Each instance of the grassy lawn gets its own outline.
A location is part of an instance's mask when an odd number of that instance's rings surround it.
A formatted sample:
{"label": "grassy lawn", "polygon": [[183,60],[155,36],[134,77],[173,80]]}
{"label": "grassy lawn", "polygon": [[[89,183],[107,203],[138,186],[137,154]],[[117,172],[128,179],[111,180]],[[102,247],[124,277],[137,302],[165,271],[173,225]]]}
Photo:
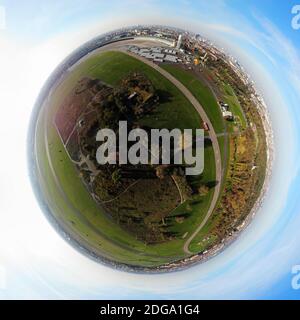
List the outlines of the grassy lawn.
{"label": "grassy lawn", "polygon": [[[101,253],[104,257],[114,259],[116,256],[120,262],[129,263],[142,263],[146,265],[153,265],[169,260],[157,255],[157,257],[139,256],[133,250],[137,249],[143,251],[146,246],[142,243],[137,241],[106,217],[99,209],[83,185],[74,166],[70,161],[57,134],[53,130],[50,141],[50,145],[53,164],[60,180],[60,184],[64,191],[68,200],[64,198],[57,186],[49,165],[44,144],[42,139],[37,140],[37,151],[39,155],[39,163],[42,169],[43,178],[42,181],[46,181],[46,185],[42,185],[42,190],[55,217],[65,224],[72,234],[78,234],[78,229],[84,237],[80,240],[84,241],[86,237],[93,245],[93,249]],[[44,130],[44,125],[42,117],[38,127],[38,137],[43,138]],[[94,228],[91,228],[91,224],[101,231],[105,231],[105,235],[100,232],[96,232]],[[122,246],[118,245],[122,242]]]}
{"label": "grassy lawn", "polygon": [[[176,216],[180,216],[182,214],[186,214],[187,218],[179,223],[174,223],[172,227],[172,231],[177,232],[179,237],[187,236],[186,232],[192,233],[190,232],[194,230],[190,226],[198,226],[206,215],[208,209],[213,196],[214,191],[214,187],[211,186],[208,193],[204,195],[195,195],[192,200],[187,200],[173,211],[172,215]],[[205,150],[204,169],[203,173],[199,176],[193,177],[193,181],[197,186],[200,183],[209,185],[213,185],[215,178],[215,165],[214,154],[212,146],[207,146]]]}
{"label": "grassy lawn", "polygon": [[[224,124],[218,103],[208,87],[204,86],[202,82],[196,78],[193,74],[188,72],[177,66],[173,65],[163,65],[161,66],[185,85],[203,106],[214,127],[216,133],[224,133]],[[206,248],[216,240],[214,237],[207,237],[208,232],[211,230],[214,222],[213,218],[211,218],[193,240],[190,245],[189,250],[195,253],[206,251]],[[191,208],[185,203],[177,209],[180,212],[186,212],[193,213],[193,207],[198,213],[198,218],[194,220],[195,225],[199,225],[205,216],[211,199],[213,195],[213,187],[206,196],[195,200],[196,204]],[[228,164],[225,155],[229,156],[229,144],[226,151],[224,136],[220,136],[218,139],[222,161],[223,165]],[[214,179],[212,172],[206,171],[203,176],[204,181],[213,181]],[[205,167],[207,168],[207,162],[214,162],[214,156],[213,151],[211,156],[206,151]],[[175,230],[182,233],[184,232],[184,221],[181,226],[177,226]],[[225,167],[225,176],[228,169]],[[192,214],[192,218],[197,215]],[[223,194],[221,190],[220,195]]]}
{"label": "grassy lawn", "polygon": [[217,102],[215,98],[210,89],[206,86],[198,79],[191,73],[175,65],[162,65],[162,67],[185,85],[194,96],[200,103],[203,107],[207,115],[211,121],[216,133],[220,133],[224,132],[224,124],[221,112]]}
{"label": "grassy lawn", "polygon": [[238,118],[238,122],[243,130],[244,129],[247,127],[247,122],[241,106],[238,99],[235,94],[232,88],[229,84],[223,84],[223,88],[224,96],[223,98],[225,103],[227,103],[230,107],[230,109],[236,118]]}
{"label": "grassy lawn", "polygon": [[[106,257],[125,263],[136,265],[153,266],[185,257],[182,249],[185,239],[179,239],[161,244],[148,246],[123,230],[104,214],[96,204],[83,184],[76,169],[69,159],[53,125],[53,118],[61,102],[71,91],[78,79],[84,76],[97,77],[111,85],[116,85],[121,78],[133,70],[144,72],[151,80],[155,86],[166,97],[160,104],[158,113],[145,120],[159,128],[165,127],[170,128],[174,127],[185,128],[199,128],[201,120],[197,112],[189,102],[178,89],[156,71],[142,62],[122,53],[116,52],[108,52],[92,57],[78,65],[76,69],[69,73],[63,83],[54,90],[48,106],[49,110],[47,121],[44,120],[45,112],[41,111],[41,116],[37,128],[38,132],[37,149],[42,177],[48,184],[42,184],[42,190],[54,215],[65,227],[72,234],[78,234],[77,229],[84,235],[85,240],[92,244],[92,249]],[[174,226],[179,233],[191,232],[201,221],[208,207],[211,196],[211,192],[191,205],[192,211],[189,218],[182,223]],[[214,158],[213,152],[209,147],[205,155],[205,171],[199,179],[203,181],[210,181],[214,176]],[[50,157],[63,193],[58,188],[50,167],[45,148],[44,134],[45,126],[47,129]]]}
{"label": "grassy lawn", "polygon": [[92,77],[101,79],[107,83],[114,86],[125,76],[130,72],[135,71],[145,73],[152,82],[157,90],[159,90],[161,100],[156,114],[150,115],[141,123],[145,125],[150,125],[157,128],[166,128],[171,129],[175,127],[181,129],[189,128],[191,129],[198,128],[201,120],[198,113],[183,94],[169,81],[161,76],[156,70],[136,59],[123,53],[117,52],[104,52],[95,67],[91,69],[88,75]]}

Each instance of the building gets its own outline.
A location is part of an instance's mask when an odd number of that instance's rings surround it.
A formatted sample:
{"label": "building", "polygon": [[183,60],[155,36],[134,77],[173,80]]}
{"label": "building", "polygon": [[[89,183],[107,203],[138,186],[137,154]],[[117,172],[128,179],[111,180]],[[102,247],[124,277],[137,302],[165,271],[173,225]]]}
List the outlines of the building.
{"label": "building", "polygon": [[194,58],[194,65],[196,65],[197,66],[200,62],[198,58]]}
{"label": "building", "polygon": [[234,117],[231,111],[229,111],[229,106],[228,104],[221,101],[219,101],[220,108],[222,113],[223,118],[227,120],[234,120]]}
{"label": "building", "polygon": [[176,55],[177,51],[176,53],[176,50],[172,49],[165,49],[164,52],[168,54],[171,54]]}
{"label": "building", "polygon": [[178,37],[176,48],[178,51],[180,49],[182,42],[182,36],[181,33]]}
{"label": "building", "polygon": [[227,120],[232,120],[234,119],[233,115],[231,111],[223,111],[222,114],[223,118]]}
{"label": "building", "polygon": [[228,104],[221,101],[219,102],[222,113],[224,111],[229,111],[229,105]]}
{"label": "building", "polygon": [[206,62],[208,58],[208,55],[206,51],[205,54],[201,57],[199,58],[204,62]]}
{"label": "building", "polygon": [[152,56],[153,54],[153,59],[163,59],[165,55],[162,53],[153,53]]}
{"label": "building", "polygon": [[152,47],[151,50],[153,53],[161,53],[162,49],[157,47]]}
{"label": "building", "polygon": [[164,62],[169,62],[176,63],[180,61],[182,62],[182,60],[177,58],[177,51],[173,49],[169,49],[161,47],[141,48],[135,46],[131,46],[127,48],[129,51],[147,59],[152,60],[155,62],[159,62],[160,63],[166,61]]}
{"label": "building", "polygon": [[177,57],[172,55],[169,55],[167,54],[164,59],[165,61],[170,62],[176,63],[177,61]]}

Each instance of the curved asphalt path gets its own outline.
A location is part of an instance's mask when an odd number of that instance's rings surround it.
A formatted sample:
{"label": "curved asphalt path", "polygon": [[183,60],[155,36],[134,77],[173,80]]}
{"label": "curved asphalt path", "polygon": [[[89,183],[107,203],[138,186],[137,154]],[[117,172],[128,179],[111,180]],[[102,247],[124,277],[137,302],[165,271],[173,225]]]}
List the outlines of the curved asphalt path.
{"label": "curved asphalt path", "polygon": [[189,246],[192,241],[205,225],[211,216],[217,203],[220,191],[221,186],[222,174],[221,155],[217,137],[216,133],[210,120],[201,104],[183,84],[169,73],[160,67],[156,64],[144,58],[126,51],[120,49],[117,51],[121,51],[135,58],[140,60],[144,63],[150,66],[160,73],[177,87],[181,91],[194,107],[198,112],[201,117],[201,119],[207,123],[209,127],[209,136],[211,140],[214,152],[215,157],[216,177],[217,184],[215,188],[212,200],[209,208],[205,217],[201,223],[196,229],[189,237],[186,241],[183,248],[184,252],[188,254],[194,254],[189,250]]}

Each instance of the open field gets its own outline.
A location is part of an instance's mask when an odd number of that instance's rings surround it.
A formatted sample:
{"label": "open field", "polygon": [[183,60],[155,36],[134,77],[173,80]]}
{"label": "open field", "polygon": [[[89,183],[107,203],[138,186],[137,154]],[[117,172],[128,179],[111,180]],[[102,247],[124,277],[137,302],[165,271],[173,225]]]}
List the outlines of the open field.
{"label": "open field", "polygon": [[[220,192],[222,184],[222,161],[221,157],[219,144],[217,136],[214,127],[200,102],[195,97],[182,83],[181,81],[177,79],[172,75],[165,70],[143,58],[138,58],[143,62],[151,66],[162,74],[180,89],[191,102],[195,108],[201,115],[203,120],[207,122],[209,128],[208,134],[214,151],[215,157],[215,169],[216,174],[215,183],[211,184],[209,189],[214,187],[214,191],[210,205],[205,216],[201,220],[201,221],[196,227],[194,231],[190,234],[185,233],[184,238],[188,237],[187,238],[184,244],[184,251],[189,254],[193,254],[189,249],[190,244],[205,225],[212,216],[217,203],[220,196]],[[205,185],[206,189],[209,187]],[[201,194],[202,191],[198,190]],[[225,147],[224,150],[228,150]],[[225,134],[223,132],[221,135]]]}
{"label": "open field", "polygon": [[[193,74],[175,65],[160,65],[169,72],[185,85],[203,106],[206,112],[210,115],[210,119],[216,131],[220,134],[227,134],[226,127],[224,129],[224,123],[219,105],[210,89],[206,86]],[[216,216],[214,212],[210,219],[209,219],[192,241],[189,248],[191,252],[197,253],[198,252],[203,252],[210,246],[214,244],[217,238],[214,234],[209,234],[215,224]],[[223,174],[224,180],[226,179],[228,169],[230,161],[230,147],[228,143],[225,143],[225,135],[219,135],[218,140],[223,166]],[[219,206],[222,194],[225,190],[225,181],[222,180],[221,192],[216,207]],[[230,96],[231,98],[230,103],[235,102],[235,112],[240,111],[241,113],[240,107],[235,100],[233,102],[234,97]],[[201,202],[201,201],[197,204],[199,207],[199,212],[201,212],[201,206],[205,205],[205,201]],[[207,196],[208,197],[212,196],[211,189]],[[209,160],[207,158],[206,161],[213,161],[213,158]],[[203,215],[203,219],[205,215]]]}
{"label": "open field", "polygon": [[224,133],[224,127],[222,115],[220,109],[216,100],[209,88],[200,81],[191,73],[175,65],[162,64],[161,67],[167,71],[184,84],[199,102],[200,102],[213,125],[216,133]]}
{"label": "open field", "polygon": [[[209,87],[204,84],[192,73],[187,71],[176,65],[162,64],[161,67],[167,71],[185,85],[194,96],[201,104],[205,110],[211,121],[217,134],[221,134],[226,133],[226,129],[224,126],[224,121],[218,103],[215,98]],[[227,159],[223,158],[229,153],[224,149],[226,148],[225,141],[223,136],[219,136],[218,138],[221,155],[222,159],[222,163],[225,164]]]}
{"label": "open field", "polygon": [[[213,149],[211,145],[208,145],[205,150],[205,157],[204,170],[203,174],[197,177],[193,178],[193,183],[196,185],[204,184],[210,187],[207,193],[200,195],[196,195],[190,200],[185,201],[184,203],[174,210],[171,216],[175,216],[179,217],[179,223],[173,223],[171,231],[175,232],[181,237],[187,236],[186,233],[190,228],[190,225],[196,226],[200,224],[206,214],[213,196],[214,191],[215,171],[215,162]],[[180,215],[185,215],[189,218],[182,221],[180,221]]]}
{"label": "open field", "polygon": [[[74,165],[70,160],[58,135],[53,125],[53,120],[60,102],[72,89],[78,79],[85,76],[98,78],[113,86],[125,75],[132,70],[142,71],[146,74],[165,97],[159,107],[159,115],[150,116],[145,122],[151,123],[155,122],[156,127],[160,128],[164,127],[199,128],[201,121],[199,115],[189,102],[172,83],[165,79],[150,67],[135,59],[119,52],[104,52],[80,63],[76,68],[67,74],[63,82],[53,93],[46,111],[42,109],[36,135],[41,139],[37,141],[37,151],[39,158],[41,173],[47,182],[47,190],[44,190],[50,206],[56,208],[53,212],[58,213],[56,217],[59,221],[64,220],[67,229],[73,231],[70,233],[75,234],[78,228],[93,245],[95,251],[108,258],[113,258],[120,262],[134,265],[153,266],[182,258],[186,255],[182,250],[184,239],[174,240],[157,245],[146,246],[143,242],[137,240],[109,219],[105,213],[101,211],[83,184]],[[189,216],[182,222],[176,223],[172,228],[182,234],[189,232],[203,219],[203,215],[209,203],[211,195],[209,193],[198,202],[190,205],[192,209]],[[209,147],[206,153],[205,171],[201,179],[208,182],[214,180],[213,157],[213,151]],[[170,111],[175,117],[169,117]],[[58,182],[61,190],[56,187]],[[55,177],[53,173],[53,167],[55,171]]]}

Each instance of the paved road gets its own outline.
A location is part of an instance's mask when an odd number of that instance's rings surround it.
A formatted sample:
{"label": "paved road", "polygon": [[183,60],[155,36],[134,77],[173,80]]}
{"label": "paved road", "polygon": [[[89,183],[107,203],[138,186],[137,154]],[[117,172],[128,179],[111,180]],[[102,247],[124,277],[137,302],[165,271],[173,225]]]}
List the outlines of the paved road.
{"label": "paved road", "polygon": [[120,49],[120,51],[124,52],[129,55],[135,58],[140,60],[146,64],[150,66],[156,70],[175,85],[185,96],[195,108],[197,110],[203,121],[207,123],[210,129],[209,134],[212,144],[215,156],[216,176],[217,185],[215,186],[214,193],[210,206],[205,217],[201,223],[196,229],[189,237],[186,241],[183,248],[184,252],[188,254],[193,254],[189,249],[189,245],[195,237],[201,230],[207,222],[211,216],[216,205],[219,195],[221,186],[222,174],[222,170],[220,150],[216,133],[209,118],[205,112],[203,107],[199,102],[183,84],[169,73],[160,67],[156,64],[144,58],[131,53]]}

